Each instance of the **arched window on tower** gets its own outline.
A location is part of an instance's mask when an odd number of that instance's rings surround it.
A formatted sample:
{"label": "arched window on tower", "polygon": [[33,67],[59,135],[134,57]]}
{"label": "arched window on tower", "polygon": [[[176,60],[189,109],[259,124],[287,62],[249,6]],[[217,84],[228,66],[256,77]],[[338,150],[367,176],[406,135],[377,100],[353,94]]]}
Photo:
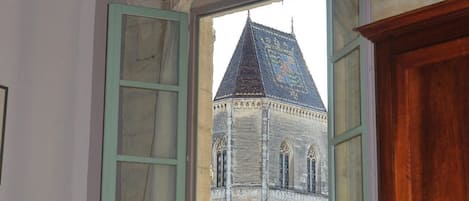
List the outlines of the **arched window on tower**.
{"label": "arched window on tower", "polygon": [[310,147],[307,154],[307,179],[307,191],[312,193],[316,193],[316,185],[317,165],[318,159],[314,146],[310,146]]}
{"label": "arched window on tower", "polygon": [[289,187],[290,165],[291,167],[291,150],[287,143],[286,142],[282,142],[281,144],[279,158],[279,180],[280,188],[285,189]]}
{"label": "arched window on tower", "polygon": [[222,187],[226,186],[226,180],[227,162],[227,158],[226,143],[224,139],[220,138],[216,140],[216,147],[215,145],[216,151],[216,186],[218,187]]}

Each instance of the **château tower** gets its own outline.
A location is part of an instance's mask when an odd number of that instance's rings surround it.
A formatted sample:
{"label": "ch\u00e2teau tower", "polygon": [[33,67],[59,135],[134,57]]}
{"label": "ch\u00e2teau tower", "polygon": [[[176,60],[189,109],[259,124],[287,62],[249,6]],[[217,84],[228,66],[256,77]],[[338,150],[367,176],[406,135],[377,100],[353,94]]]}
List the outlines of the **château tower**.
{"label": "ch\u00e2teau tower", "polygon": [[305,62],[294,34],[286,33],[255,23],[249,17],[222,81],[214,99],[213,107],[212,160],[212,201],[326,201],[328,192],[327,151],[327,112]]}

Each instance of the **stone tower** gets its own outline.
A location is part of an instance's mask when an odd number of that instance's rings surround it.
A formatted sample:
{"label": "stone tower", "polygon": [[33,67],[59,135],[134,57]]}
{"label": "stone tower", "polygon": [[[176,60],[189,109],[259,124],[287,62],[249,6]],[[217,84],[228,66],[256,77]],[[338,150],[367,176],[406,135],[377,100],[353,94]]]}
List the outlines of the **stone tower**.
{"label": "stone tower", "polygon": [[212,158],[212,201],[306,201],[327,200],[328,189],[327,154],[327,113],[304,60],[294,34],[285,33],[253,22],[248,18],[234,53],[214,99]]}

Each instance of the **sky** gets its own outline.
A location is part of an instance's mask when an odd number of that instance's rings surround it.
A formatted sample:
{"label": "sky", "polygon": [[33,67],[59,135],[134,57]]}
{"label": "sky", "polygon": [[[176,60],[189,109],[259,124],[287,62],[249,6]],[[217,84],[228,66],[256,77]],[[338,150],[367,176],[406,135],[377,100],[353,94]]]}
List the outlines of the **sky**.
{"label": "sky", "polygon": [[[259,23],[291,34],[292,26],[292,17],[293,19],[293,29],[303,55],[310,72],[315,82],[324,104],[327,109],[327,38],[326,7],[326,1],[322,0],[283,0],[285,1],[275,3],[250,10],[251,21]],[[214,18],[213,25],[215,32],[214,55],[214,66],[213,95],[214,97],[225,72],[238,41],[245,24],[248,13],[247,10]]]}

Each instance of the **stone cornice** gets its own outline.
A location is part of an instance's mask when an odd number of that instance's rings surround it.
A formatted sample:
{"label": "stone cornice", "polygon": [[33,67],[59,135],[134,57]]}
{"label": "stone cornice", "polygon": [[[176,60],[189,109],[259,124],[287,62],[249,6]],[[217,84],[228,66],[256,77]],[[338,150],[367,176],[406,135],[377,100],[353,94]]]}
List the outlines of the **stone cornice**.
{"label": "stone cornice", "polygon": [[220,100],[213,102],[213,108],[214,112],[225,111],[229,107],[236,109],[262,109],[263,107],[267,107],[274,111],[284,112],[284,113],[309,119],[314,119],[319,120],[324,123],[327,123],[327,112],[319,111],[316,110],[279,101],[268,98],[232,98]]}

